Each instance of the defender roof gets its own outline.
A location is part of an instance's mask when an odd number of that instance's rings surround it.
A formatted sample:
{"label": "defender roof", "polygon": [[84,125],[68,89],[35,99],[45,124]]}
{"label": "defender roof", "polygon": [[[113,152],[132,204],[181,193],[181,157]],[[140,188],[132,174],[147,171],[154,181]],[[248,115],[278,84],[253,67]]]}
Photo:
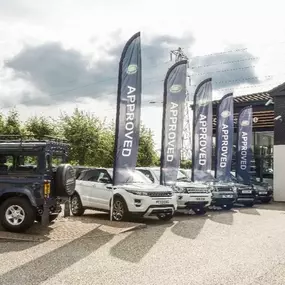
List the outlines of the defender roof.
{"label": "defender roof", "polygon": [[65,143],[67,142],[62,139],[51,137],[45,137],[41,140],[33,138],[32,136],[8,135],[0,135],[0,151],[2,150],[6,151],[21,150],[28,150],[33,151],[41,149],[46,148],[50,150],[64,151],[68,150],[69,146],[69,144]]}

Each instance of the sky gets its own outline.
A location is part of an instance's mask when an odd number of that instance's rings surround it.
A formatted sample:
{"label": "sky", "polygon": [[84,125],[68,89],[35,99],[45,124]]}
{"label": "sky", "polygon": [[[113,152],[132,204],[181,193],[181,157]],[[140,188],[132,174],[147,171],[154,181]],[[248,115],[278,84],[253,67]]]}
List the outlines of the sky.
{"label": "sky", "polygon": [[127,0],[72,0],[0,0],[0,109],[4,113],[15,107],[20,113],[21,120],[25,121],[29,116],[40,115],[56,118],[63,112],[71,115],[76,107],[108,121],[115,118],[118,67],[118,63],[124,44],[136,31],[141,31],[142,39],[143,91],[142,122],[153,131],[156,147],[160,149],[163,82],[167,69],[175,62],[170,60],[170,51],[181,47],[189,59],[188,73],[189,77],[188,90],[192,96],[198,83],[208,77],[212,77],[214,98],[218,99],[227,93],[232,92],[237,96],[269,90],[285,81],[285,27],[282,23],[284,16],[282,0],[262,1],[184,0],[173,1]]}

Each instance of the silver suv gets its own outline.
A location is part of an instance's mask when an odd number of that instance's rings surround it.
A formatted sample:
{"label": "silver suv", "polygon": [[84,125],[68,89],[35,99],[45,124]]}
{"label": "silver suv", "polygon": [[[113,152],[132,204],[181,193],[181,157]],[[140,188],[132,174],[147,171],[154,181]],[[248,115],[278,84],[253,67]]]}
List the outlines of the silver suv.
{"label": "silver suv", "polygon": [[[177,195],[177,204],[178,210],[184,210],[182,209],[193,210],[197,214],[205,214],[209,205],[211,204],[212,198],[211,187],[203,183],[195,183],[191,182],[187,176],[183,172],[179,170],[177,180],[175,186],[171,186]],[[136,169],[140,171],[150,179],[153,183],[158,184],[160,183],[160,167],[137,167]]]}

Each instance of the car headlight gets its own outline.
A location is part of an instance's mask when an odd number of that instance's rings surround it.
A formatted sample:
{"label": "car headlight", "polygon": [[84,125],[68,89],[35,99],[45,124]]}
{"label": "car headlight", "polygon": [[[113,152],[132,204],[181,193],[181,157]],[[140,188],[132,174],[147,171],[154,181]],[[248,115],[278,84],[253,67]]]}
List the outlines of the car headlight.
{"label": "car headlight", "polygon": [[175,185],[173,186],[172,187],[173,191],[177,193],[183,193],[184,191],[184,189],[179,187]]}
{"label": "car headlight", "polygon": [[267,189],[268,191],[272,191],[273,190],[272,186],[268,186]]}
{"label": "car headlight", "polygon": [[214,191],[214,187],[213,186],[209,186],[208,189],[208,193],[210,193]]}
{"label": "car headlight", "polygon": [[146,196],[148,196],[148,193],[143,191],[131,190],[127,189],[129,190],[126,190],[127,192],[135,195]]}

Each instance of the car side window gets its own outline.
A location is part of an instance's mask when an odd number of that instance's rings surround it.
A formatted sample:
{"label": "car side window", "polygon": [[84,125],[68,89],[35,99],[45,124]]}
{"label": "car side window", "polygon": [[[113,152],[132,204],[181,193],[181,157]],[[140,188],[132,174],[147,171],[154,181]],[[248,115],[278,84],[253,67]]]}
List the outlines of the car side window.
{"label": "car side window", "polygon": [[79,178],[81,179],[79,180],[88,181],[97,182],[99,176],[99,172],[97,170],[93,169],[94,170],[84,171],[82,172]]}
{"label": "car side window", "polygon": [[110,176],[106,170],[103,169],[98,171],[99,173],[98,181],[97,182],[105,184],[111,183],[112,181],[111,182],[111,178]]}
{"label": "car side window", "polygon": [[98,175],[93,175],[95,176],[91,176],[89,179],[88,177],[88,181],[97,182],[98,179]]}

